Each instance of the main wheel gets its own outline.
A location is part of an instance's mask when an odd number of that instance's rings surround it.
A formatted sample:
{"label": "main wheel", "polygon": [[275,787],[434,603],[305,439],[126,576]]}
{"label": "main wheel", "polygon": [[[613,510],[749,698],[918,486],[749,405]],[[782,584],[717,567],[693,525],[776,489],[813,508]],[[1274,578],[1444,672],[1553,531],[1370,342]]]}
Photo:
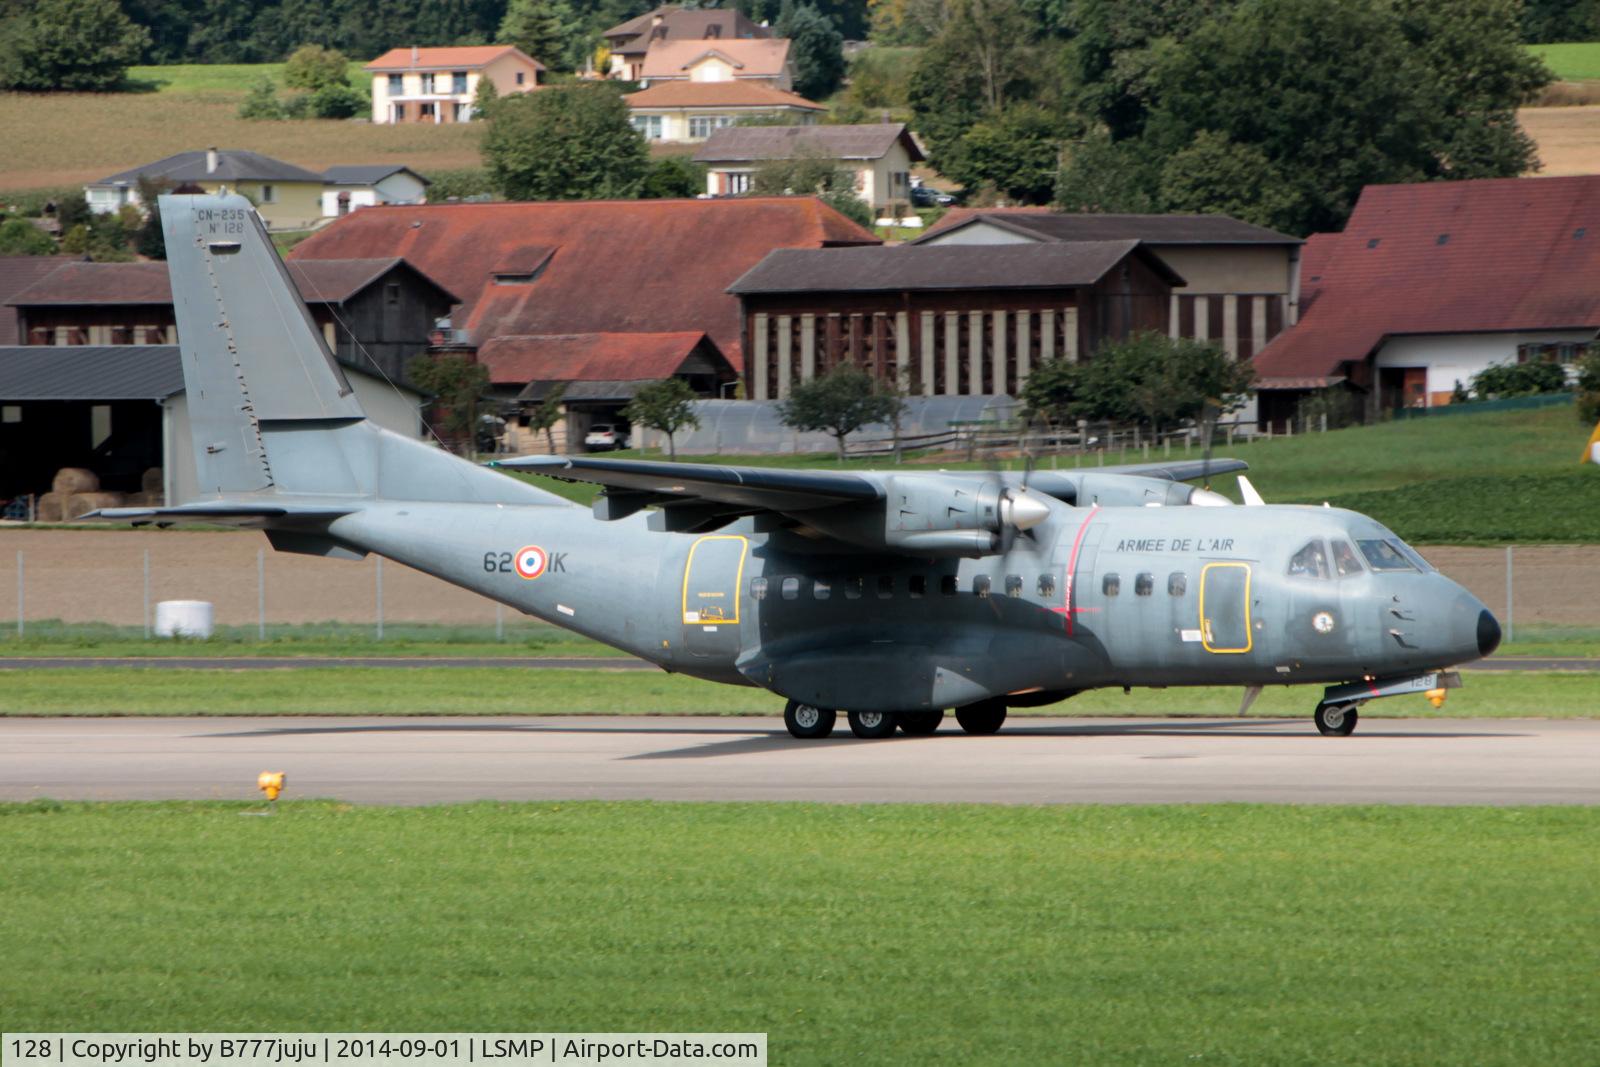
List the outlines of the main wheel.
{"label": "main wheel", "polygon": [[819,739],[829,737],[835,726],[837,714],[834,709],[822,708],[789,700],[786,705],[784,715],[785,726],[793,737],[800,739]]}
{"label": "main wheel", "polygon": [[973,704],[956,710],[956,717],[963,730],[970,735],[988,735],[996,733],[1002,727],[1007,715],[1007,706],[996,699]]}
{"label": "main wheel", "polygon": [[932,711],[915,711],[898,713],[899,729],[908,736],[930,736],[937,731],[945,715],[942,709]]}
{"label": "main wheel", "polygon": [[891,736],[895,730],[898,716],[894,713],[870,711],[866,712],[849,711],[847,715],[850,728],[855,737],[866,739],[879,739]]}
{"label": "main wheel", "polygon": [[1357,704],[1351,703],[1341,704],[1319,704],[1314,714],[1314,721],[1319,732],[1326,736],[1350,736],[1358,724]]}

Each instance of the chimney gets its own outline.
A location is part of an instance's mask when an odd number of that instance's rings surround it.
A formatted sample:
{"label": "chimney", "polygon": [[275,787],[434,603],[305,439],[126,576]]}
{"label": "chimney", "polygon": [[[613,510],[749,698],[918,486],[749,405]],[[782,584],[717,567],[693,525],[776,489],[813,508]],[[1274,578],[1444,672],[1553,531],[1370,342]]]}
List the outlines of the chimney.
{"label": "chimney", "polygon": [[664,21],[664,16],[661,10],[658,9],[653,15],[651,23],[652,27],[660,26]]}
{"label": "chimney", "polygon": [[213,147],[209,147],[206,152],[206,173],[213,174],[217,171],[219,163],[219,154],[217,148]]}
{"label": "chimney", "polygon": [[419,48],[414,45],[411,48],[411,64],[413,67],[417,66],[420,60]]}

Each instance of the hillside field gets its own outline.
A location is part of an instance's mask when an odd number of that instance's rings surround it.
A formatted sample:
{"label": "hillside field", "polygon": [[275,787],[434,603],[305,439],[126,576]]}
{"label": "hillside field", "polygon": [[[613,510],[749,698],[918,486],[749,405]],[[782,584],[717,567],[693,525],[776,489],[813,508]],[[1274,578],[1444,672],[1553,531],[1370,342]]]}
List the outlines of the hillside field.
{"label": "hillside field", "polygon": [[1542,59],[1558,80],[1567,81],[1580,81],[1600,79],[1600,42],[1573,42],[1569,43],[1536,44],[1528,45],[1528,50]]}

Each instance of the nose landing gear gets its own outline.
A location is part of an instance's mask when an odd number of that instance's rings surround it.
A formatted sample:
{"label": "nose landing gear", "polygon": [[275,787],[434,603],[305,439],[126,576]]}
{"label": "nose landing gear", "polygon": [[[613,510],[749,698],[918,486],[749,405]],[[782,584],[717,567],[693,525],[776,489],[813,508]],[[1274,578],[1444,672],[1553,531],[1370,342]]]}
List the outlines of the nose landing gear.
{"label": "nose landing gear", "polygon": [[1325,736],[1350,736],[1358,724],[1358,711],[1359,703],[1351,701],[1338,703],[1319,703],[1314,714],[1314,722],[1320,733]]}

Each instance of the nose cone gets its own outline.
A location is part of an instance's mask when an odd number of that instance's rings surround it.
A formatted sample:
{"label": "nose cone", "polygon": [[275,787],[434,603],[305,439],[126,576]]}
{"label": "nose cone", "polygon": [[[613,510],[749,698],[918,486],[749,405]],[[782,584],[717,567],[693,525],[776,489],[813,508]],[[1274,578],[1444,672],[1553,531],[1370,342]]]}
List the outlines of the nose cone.
{"label": "nose cone", "polygon": [[1502,635],[1501,626],[1490,611],[1484,609],[1479,612],[1476,629],[1478,649],[1481,657],[1488,657],[1497,649],[1501,641]]}
{"label": "nose cone", "polygon": [[1050,516],[1049,505],[1037,497],[1029,494],[1026,490],[1021,490],[1008,497],[1002,502],[1002,519],[1019,530],[1031,529]]}

